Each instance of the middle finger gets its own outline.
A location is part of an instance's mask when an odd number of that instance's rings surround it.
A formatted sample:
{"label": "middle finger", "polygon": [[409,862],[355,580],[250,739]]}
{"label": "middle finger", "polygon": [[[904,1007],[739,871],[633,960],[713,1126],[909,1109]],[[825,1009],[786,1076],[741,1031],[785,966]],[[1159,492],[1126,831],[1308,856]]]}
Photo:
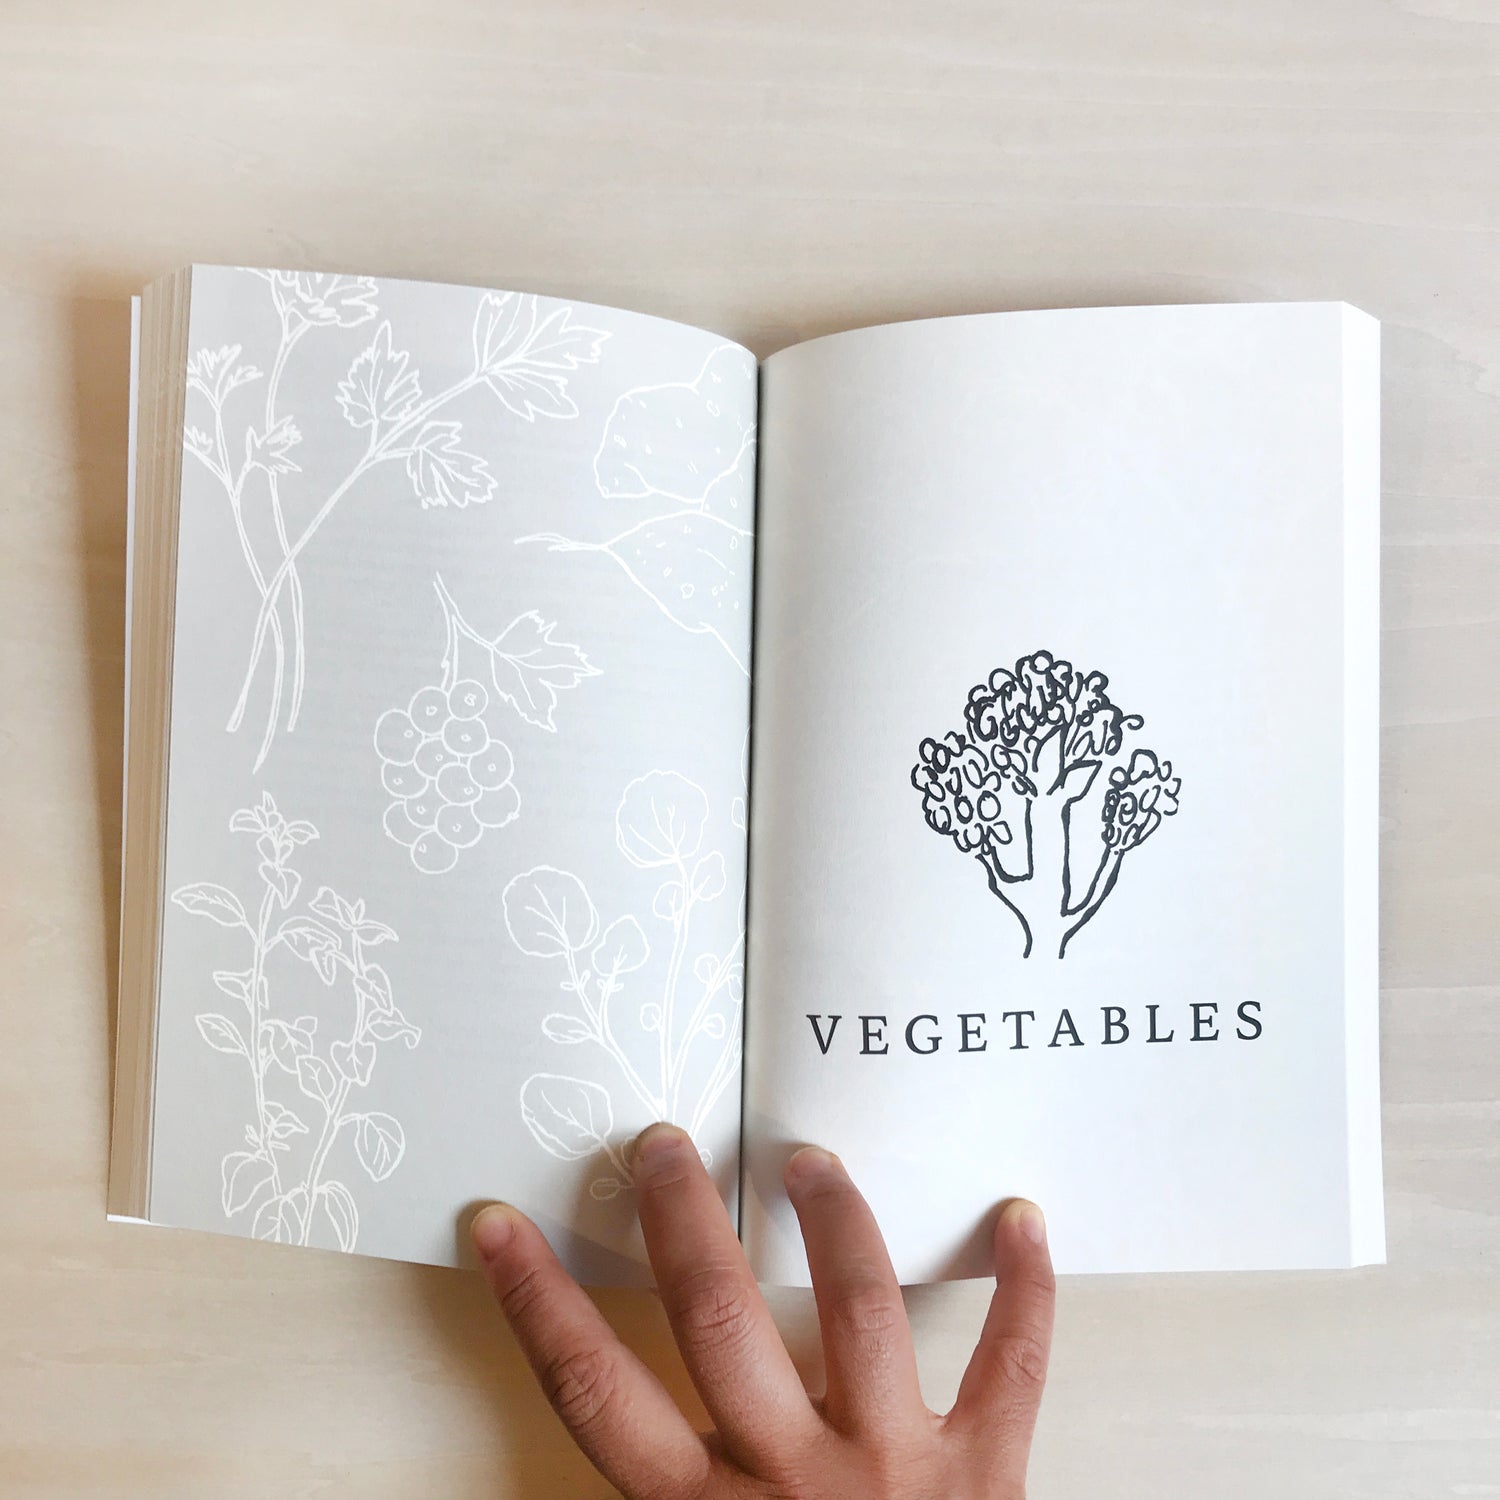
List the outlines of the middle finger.
{"label": "middle finger", "polygon": [[648,1128],[637,1141],[632,1167],[643,1233],[663,1304],[686,1366],[728,1452],[746,1467],[761,1471],[776,1468],[776,1459],[821,1431],[821,1425],[754,1280],[720,1197],[685,1131],[661,1123]]}

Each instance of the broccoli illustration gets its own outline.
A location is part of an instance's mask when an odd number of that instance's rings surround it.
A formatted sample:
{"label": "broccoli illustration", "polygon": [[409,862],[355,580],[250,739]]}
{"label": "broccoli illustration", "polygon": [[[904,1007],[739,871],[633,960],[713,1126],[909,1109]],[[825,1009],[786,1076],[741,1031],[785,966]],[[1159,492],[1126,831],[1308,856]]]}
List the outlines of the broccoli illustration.
{"label": "broccoli illustration", "polygon": [[[1024,958],[1037,951],[1064,957],[1070,940],[1094,916],[1117,882],[1122,861],[1179,808],[1180,777],[1150,749],[1134,748],[1124,760],[1125,737],[1144,725],[1140,715],[1124,713],[1108,696],[1108,678],[1101,672],[1083,672],[1043,650],[1017,659],[1013,670],[999,667],[969,693],[962,730],[923,740],[911,775],[928,826],[982,865],[991,890],[1019,920],[1025,937]],[[1087,819],[1073,816],[1107,766],[1092,837],[1078,829]]]}

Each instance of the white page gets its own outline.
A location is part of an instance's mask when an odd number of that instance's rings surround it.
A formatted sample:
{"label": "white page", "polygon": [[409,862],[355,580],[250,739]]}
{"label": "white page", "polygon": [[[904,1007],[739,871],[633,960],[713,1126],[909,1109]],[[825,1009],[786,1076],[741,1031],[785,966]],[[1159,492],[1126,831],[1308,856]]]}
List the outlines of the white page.
{"label": "white page", "polygon": [[[727,1196],[736,1189],[756,370],[749,353],[706,332],[615,310],[470,288],[199,267],[193,281],[173,685],[166,890],[149,1217],[164,1222],[440,1263],[456,1260],[465,1205],[500,1196],[533,1214],[573,1270],[593,1282],[640,1281],[645,1271],[621,1152],[633,1133],[663,1115],[693,1127]],[[245,1001],[254,975],[267,987],[261,1015]]]}
{"label": "white page", "polygon": [[[744,1231],[756,1273],[769,1282],[805,1281],[805,1260],[779,1178],[788,1150],[809,1140],[839,1151],[873,1203],[904,1282],[987,1272],[992,1206],[1016,1193],[1043,1204],[1061,1271],[1333,1266],[1381,1256],[1374,991],[1376,324],[1341,304],[1092,310],[949,319],[841,334],[784,351],[763,366]],[[930,825],[912,776],[922,743],[954,731],[993,769],[1000,740],[1043,760],[993,780],[996,801],[956,811],[941,763],[931,816],[963,818],[968,851]],[[1067,757],[1016,708],[1001,674],[1041,674],[1099,696],[1089,742],[1073,709]],[[970,692],[985,684],[995,707],[964,717]],[[1136,778],[1107,806],[1112,774]]]}

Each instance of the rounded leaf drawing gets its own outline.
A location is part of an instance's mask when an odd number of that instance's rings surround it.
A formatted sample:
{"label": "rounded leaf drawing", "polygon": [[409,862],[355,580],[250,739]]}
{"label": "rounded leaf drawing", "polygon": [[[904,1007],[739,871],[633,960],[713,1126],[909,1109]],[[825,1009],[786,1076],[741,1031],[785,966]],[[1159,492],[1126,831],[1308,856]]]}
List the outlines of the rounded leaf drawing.
{"label": "rounded leaf drawing", "polygon": [[347,1252],[355,1248],[358,1233],[359,1219],[356,1203],[348,1188],[342,1182],[330,1181],[320,1185],[317,1196],[334,1231],[340,1249]]}
{"label": "rounded leaf drawing", "polygon": [[589,895],[577,877],[548,866],[537,866],[511,879],[502,894],[502,906],[507,927],[518,948],[528,955],[545,958],[561,956],[589,947],[597,936],[600,921]]}
{"label": "rounded leaf drawing", "polygon": [[596,1039],[596,1030],[580,1017],[559,1013],[552,1013],[543,1019],[542,1028],[544,1035],[553,1042],[569,1045],[587,1042]]}
{"label": "rounded leaf drawing", "polygon": [[533,1074],[522,1086],[520,1100],[523,1120],[539,1144],[552,1155],[563,1160],[579,1160],[604,1148],[614,1124],[609,1092],[598,1084],[561,1075]]}
{"label": "rounded leaf drawing", "polygon": [[648,961],[650,953],[648,941],[637,920],[633,916],[627,915],[619,918],[609,925],[591,955],[591,961],[596,972],[602,975],[619,975],[640,969]]}
{"label": "rounded leaf drawing", "polygon": [[653,771],[632,781],[626,788],[616,815],[617,842],[622,852],[633,865],[647,869],[680,863],[696,855],[701,845],[709,812],[708,798],[700,786],[676,772]]}
{"label": "rounded leaf drawing", "polygon": [[373,1180],[379,1182],[388,1177],[399,1164],[405,1149],[404,1131],[398,1121],[389,1115],[381,1112],[370,1112],[359,1116],[356,1121],[355,1138],[356,1152],[360,1162]]}

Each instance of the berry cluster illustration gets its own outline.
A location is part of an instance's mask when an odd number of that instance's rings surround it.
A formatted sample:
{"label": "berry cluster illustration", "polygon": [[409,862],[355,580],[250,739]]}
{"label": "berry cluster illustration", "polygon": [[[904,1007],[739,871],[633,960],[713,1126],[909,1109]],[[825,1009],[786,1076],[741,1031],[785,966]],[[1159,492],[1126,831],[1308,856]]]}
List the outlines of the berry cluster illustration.
{"label": "berry cluster illustration", "polygon": [[479,681],[465,678],[446,688],[434,683],[417,690],[406,709],[387,709],[376,725],[375,744],[382,761],[381,782],[392,800],[384,812],[383,825],[390,837],[411,851],[412,862],[424,873],[442,873],[454,867],[460,850],[476,844],[486,828],[503,828],[519,815],[520,798],[513,781],[514,759],[506,742],[493,738],[483,719],[490,695]]}
{"label": "berry cluster illustration", "polygon": [[[381,763],[381,782],[390,799],[382,818],[387,836],[409,850],[413,865],[424,874],[443,874],[455,867],[461,851],[475,846],[488,829],[502,829],[519,817],[521,802],[510,745],[493,733],[486,716],[508,707],[525,723],[553,732],[558,694],[599,673],[575,646],[552,639],[556,628],[532,611],[517,617],[496,638],[487,638],[468,623],[440,576],[433,582],[446,621],[447,639],[440,678],[417,689],[405,707],[388,708],[377,720],[373,742]],[[476,668],[482,661],[490,686],[475,676],[460,676],[460,654],[465,646]]]}

